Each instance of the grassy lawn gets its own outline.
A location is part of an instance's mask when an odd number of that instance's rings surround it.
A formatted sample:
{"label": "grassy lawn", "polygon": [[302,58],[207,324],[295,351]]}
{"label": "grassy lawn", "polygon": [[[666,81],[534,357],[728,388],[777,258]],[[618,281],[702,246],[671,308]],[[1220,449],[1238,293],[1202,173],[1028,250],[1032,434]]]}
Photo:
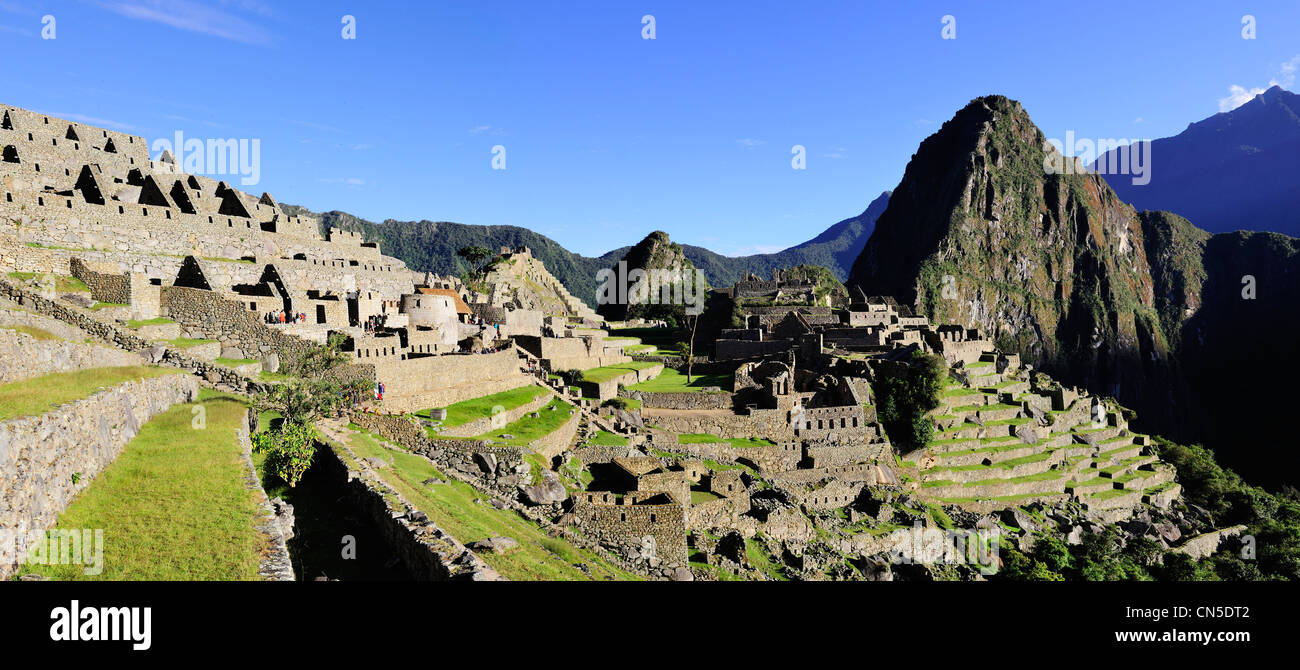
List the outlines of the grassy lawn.
{"label": "grassy lawn", "polygon": [[[433,522],[464,544],[496,536],[512,537],[521,545],[503,556],[484,551],[479,557],[511,580],[632,580],[641,578],[625,571],[588,550],[577,547],[560,538],[552,538],[535,523],[510,510],[499,510],[485,503],[475,503],[476,498],[486,501],[488,496],[461,482],[450,480],[445,484],[425,486],[421,483],[430,477],[447,480],[427,459],[417,455],[385,447],[367,433],[352,432],[350,446],[359,458],[377,457],[392,465],[377,471],[383,479],[416,507],[427,514]],[[593,572],[590,576],[575,567],[575,563],[585,564]]]}
{"label": "grassy lawn", "polygon": [[593,437],[585,443],[589,445],[600,446],[625,446],[628,442],[628,438],[608,431],[601,430]]}
{"label": "grassy lawn", "polygon": [[649,392],[694,392],[708,386],[717,386],[725,392],[730,392],[734,382],[734,376],[722,374],[710,375],[693,375],[688,385],[686,375],[671,368],[666,368],[654,379],[628,386],[628,390],[637,390]]}
{"label": "grassy lawn", "polygon": [[711,501],[720,499],[722,497],[710,491],[691,489],[691,504],[697,504],[706,503]]}
{"label": "grassy lawn", "polygon": [[694,444],[727,443],[736,448],[749,448],[776,445],[773,441],[762,438],[751,437],[747,438],[724,438],[711,434],[699,434],[687,433],[678,435],[679,444]]}
{"label": "grassy lawn", "polygon": [[[59,293],[89,293],[90,289],[80,280],[74,277],[61,275],[53,275],[55,282],[55,290]],[[42,275],[38,273],[26,272],[10,272],[7,277],[23,281],[27,281]]]}
{"label": "grassy lawn", "polygon": [[221,357],[217,357],[214,361],[217,364],[232,368],[250,364],[258,363],[259,361],[255,359],[234,359]]}
{"label": "grassy lawn", "polygon": [[218,340],[208,339],[203,339],[185,338],[183,337],[170,340],[164,340],[165,343],[176,349],[184,349],[206,344],[214,343]]}
{"label": "grassy lawn", "polygon": [[[547,391],[532,384],[501,392],[452,404],[447,407],[447,417],[441,425],[447,428],[453,428],[475,420],[491,416],[493,407],[500,406],[506,411],[519,407],[533,401]],[[417,415],[426,418],[430,418],[430,410],[421,410]]]}
{"label": "grassy lawn", "polygon": [[643,362],[634,361],[630,362],[584,370],[581,373],[583,382],[602,383],[631,372],[647,369],[660,364],[653,362]]}
{"label": "grassy lawn", "polygon": [[[526,446],[533,441],[553,432],[573,418],[569,413],[573,406],[557,398],[553,398],[548,405],[540,409],[537,418],[525,416],[502,427],[477,436],[478,439],[490,439],[499,444],[515,446]],[[507,434],[515,437],[506,439],[499,436]]]}
{"label": "grassy lawn", "polygon": [[12,330],[26,334],[38,340],[47,340],[62,341],[62,338],[41,328],[25,325],[6,325],[0,327],[0,329]]}
{"label": "grassy lawn", "polygon": [[54,373],[30,379],[17,381],[0,386],[0,422],[18,417],[39,415],[64,404],[88,397],[103,388],[116,386],[128,381],[135,381],[170,374],[186,374],[184,370],[146,366],[96,368]]}
{"label": "grassy lawn", "polygon": [[97,302],[88,309],[95,311],[107,308],[128,307],[129,305],[122,303],[113,303]]}
{"label": "grassy lawn", "polygon": [[154,319],[142,320],[131,320],[127,321],[128,328],[137,329],[144,326],[159,325],[175,323],[173,320],[163,317],[152,318]]}
{"label": "grassy lawn", "polygon": [[245,486],[246,466],[234,432],[243,419],[246,406],[236,398],[202,390],[199,404],[205,406],[207,425],[202,431],[191,428],[193,404],[179,404],[149,421],[121,454],[60,516],[57,529],[104,529],[104,565],[102,575],[86,576],[81,565],[33,565],[23,568],[55,579],[150,580],[257,580],[263,538],[254,525],[259,513],[254,492]]}

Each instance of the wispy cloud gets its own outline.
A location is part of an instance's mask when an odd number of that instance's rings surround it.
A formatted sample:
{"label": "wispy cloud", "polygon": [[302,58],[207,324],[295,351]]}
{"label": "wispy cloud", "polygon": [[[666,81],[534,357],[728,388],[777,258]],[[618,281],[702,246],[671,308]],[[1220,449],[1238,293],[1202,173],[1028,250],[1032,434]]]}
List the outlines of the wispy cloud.
{"label": "wispy cloud", "polygon": [[731,248],[725,255],[730,257],[745,256],[759,254],[769,254],[779,252],[786,248],[779,245],[751,245]]}
{"label": "wispy cloud", "polygon": [[[131,19],[160,23],[177,29],[209,35],[241,43],[262,45],[271,43],[271,33],[263,27],[236,14],[217,7],[207,5],[191,0],[85,0],[91,4]],[[263,17],[269,16],[271,10],[265,5],[249,0],[223,0],[220,5],[237,7],[240,11],[250,12]]]}
{"label": "wispy cloud", "polygon": [[823,158],[840,159],[844,158],[847,152],[847,149],[843,147],[835,147],[830,152],[823,154]]}
{"label": "wispy cloud", "polygon": [[286,121],[291,124],[315,130],[338,133],[339,132],[343,132],[342,130],[331,126],[310,121],[293,119],[287,119]]}
{"label": "wispy cloud", "polygon": [[747,148],[754,148],[766,144],[765,140],[750,138],[735,139],[736,143],[741,146]]}
{"label": "wispy cloud", "polygon": [[1234,84],[1229,87],[1229,95],[1218,100],[1220,113],[1231,111],[1244,104],[1273,86],[1280,86],[1287,89],[1291,89],[1295,86],[1297,71],[1300,67],[1300,53],[1280,65],[1276,76],[1270,80],[1267,86],[1261,87],[1247,87]]}
{"label": "wispy cloud", "polygon": [[76,113],[38,111],[40,114],[79,122],[85,124],[103,127],[113,128],[125,131],[136,131],[135,127],[129,124]]}
{"label": "wispy cloud", "polygon": [[36,37],[35,32],[27,29],[6,25],[0,24],[0,32],[28,37]]}
{"label": "wispy cloud", "polygon": [[474,135],[480,134],[488,131],[492,129],[492,125],[478,125],[468,130],[469,134]]}
{"label": "wispy cloud", "polygon": [[1144,118],[1139,116],[1139,117],[1135,118],[1133,122],[1135,124],[1139,124],[1144,122]]}
{"label": "wispy cloud", "polygon": [[336,178],[319,178],[315,181],[322,183],[329,184],[341,184],[351,186],[359,186],[365,184],[365,180],[360,178],[347,178],[340,177]]}
{"label": "wispy cloud", "polygon": [[219,128],[224,127],[220,124],[212,121],[203,120],[199,120],[179,115],[167,114],[162,117],[168,120],[175,121],[182,123],[199,124],[215,128]]}

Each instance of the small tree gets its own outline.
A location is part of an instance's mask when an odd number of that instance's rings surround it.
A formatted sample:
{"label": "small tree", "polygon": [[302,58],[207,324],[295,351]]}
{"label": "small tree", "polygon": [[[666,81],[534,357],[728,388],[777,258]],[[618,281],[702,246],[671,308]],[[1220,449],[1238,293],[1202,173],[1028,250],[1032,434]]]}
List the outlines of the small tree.
{"label": "small tree", "polygon": [[488,261],[493,258],[493,253],[486,247],[474,245],[460,248],[456,254],[470,264],[472,272],[476,275],[481,274]]}

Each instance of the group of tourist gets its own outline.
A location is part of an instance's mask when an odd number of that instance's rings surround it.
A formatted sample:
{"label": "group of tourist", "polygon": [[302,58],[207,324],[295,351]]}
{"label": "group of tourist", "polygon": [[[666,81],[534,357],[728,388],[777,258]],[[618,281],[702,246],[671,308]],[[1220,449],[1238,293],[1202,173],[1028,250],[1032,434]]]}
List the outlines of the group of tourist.
{"label": "group of tourist", "polygon": [[305,313],[294,313],[283,310],[274,310],[264,314],[264,321],[268,324],[273,324],[277,323],[282,324],[305,321],[306,317]]}
{"label": "group of tourist", "polygon": [[385,327],[387,318],[387,315],[372,315],[365,320],[364,327],[365,334],[371,334]]}

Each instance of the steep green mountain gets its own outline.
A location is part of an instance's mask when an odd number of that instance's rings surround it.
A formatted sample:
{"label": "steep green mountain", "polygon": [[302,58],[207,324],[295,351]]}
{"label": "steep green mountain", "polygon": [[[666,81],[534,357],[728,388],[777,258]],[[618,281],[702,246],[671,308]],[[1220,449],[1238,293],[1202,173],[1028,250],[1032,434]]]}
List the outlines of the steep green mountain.
{"label": "steep green mountain", "polygon": [[[596,307],[596,272],[624,257],[632,247],[621,247],[594,258],[569,252],[552,239],[524,228],[509,226],[482,226],[445,222],[388,220],[377,224],[340,211],[316,213],[299,206],[281,205],[290,216],[302,213],[318,217],[322,233],[333,227],[362,233],[367,242],[378,242],[385,253],[401,259],[416,270],[459,275],[469,268],[455,253],[463,246],[479,245],[495,250],[502,246],[528,246],[547,268],[575,296]],[[723,256],[701,247],[682,245],[681,249],[687,258],[705,273],[712,286],[731,285],[748,272],[770,277],[773,270],[803,265],[819,265],[830,269],[837,279],[843,280],[874,228],[875,221],[888,205],[889,193],[885,192],[872,201],[862,213],[834,224],[811,240],[776,253],[734,257]]]}
{"label": "steep green mountain", "polygon": [[[998,95],[975,99],[922,143],[854,267],[848,283],[860,285],[867,293],[893,295],[938,322],[956,322],[979,327],[999,344],[1066,382],[1115,397],[1138,412],[1138,427],[1182,440],[1201,440],[1224,451],[1221,458],[1243,472],[1277,481],[1277,468],[1260,467],[1257,452],[1288,438],[1272,403],[1290,401],[1290,394],[1264,396],[1251,390],[1262,368],[1293,375],[1300,358],[1293,340],[1278,340],[1291,323],[1300,272],[1293,239],[1271,234],[1209,235],[1179,217],[1163,212],[1138,212],[1120,200],[1100,176],[1065,167],[1019,103]],[[1253,273],[1261,283],[1257,300],[1241,300],[1242,276]],[[1296,464],[1294,453],[1269,454]],[[1244,443],[1243,423],[1250,426],[1250,444]]]}

